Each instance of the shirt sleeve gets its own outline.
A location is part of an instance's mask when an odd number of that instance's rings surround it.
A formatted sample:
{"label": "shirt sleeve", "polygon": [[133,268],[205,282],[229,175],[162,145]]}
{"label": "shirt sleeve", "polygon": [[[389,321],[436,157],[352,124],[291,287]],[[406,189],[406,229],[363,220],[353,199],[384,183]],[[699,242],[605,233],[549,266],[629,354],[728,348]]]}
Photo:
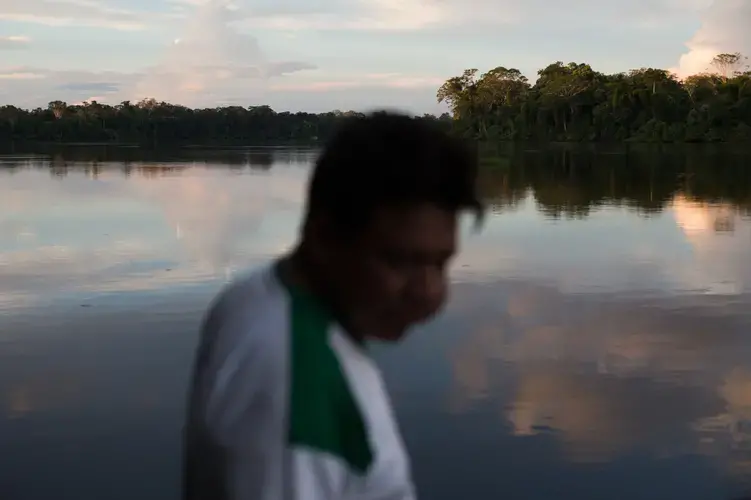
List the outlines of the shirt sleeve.
{"label": "shirt sleeve", "polygon": [[189,397],[188,417],[184,437],[183,500],[244,500],[273,498],[266,493],[273,484],[275,454],[279,447],[268,434],[268,427],[275,417],[270,393],[273,389],[271,360],[260,337],[252,334],[254,323],[253,316],[228,304],[221,299],[211,307],[202,325]]}

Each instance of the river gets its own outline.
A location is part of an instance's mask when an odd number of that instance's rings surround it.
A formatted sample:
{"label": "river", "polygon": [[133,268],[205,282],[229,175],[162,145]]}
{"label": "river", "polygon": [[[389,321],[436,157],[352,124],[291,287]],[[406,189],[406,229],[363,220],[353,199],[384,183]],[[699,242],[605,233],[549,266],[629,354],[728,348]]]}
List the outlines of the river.
{"label": "river", "polygon": [[[423,500],[486,499],[727,499],[751,493],[751,205],[751,170],[745,157],[687,152],[628,154],[518,150],[487,161],[479,184],[491,210],[481,230],[473,230],[470,219],[462,226],[463,248],[452,267],[453,295],[446,311],[399,346],[373,348],[392,394]],[[146,151],[113,148],[74,148],[36,154],[16,153],[0,156],[0,496],[4,500],[178,500],[181,428],[186,388],[200,317],[215,292],[236,274],[289,249],[296,235],[304,187],[315,150],[295,149]]]}

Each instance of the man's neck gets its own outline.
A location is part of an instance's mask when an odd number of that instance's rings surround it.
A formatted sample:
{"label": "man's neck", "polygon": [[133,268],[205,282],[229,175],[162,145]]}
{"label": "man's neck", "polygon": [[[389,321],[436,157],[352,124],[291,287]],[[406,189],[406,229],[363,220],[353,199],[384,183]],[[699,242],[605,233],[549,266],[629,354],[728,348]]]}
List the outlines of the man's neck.
{"label": "man's neck", "polygon": [[316,298],[324,307],[330,311],[334,318],[351,338],[359,343],[363,343],[363,337],[351,322],[329,281],[324,277],[324,273],[318,272],[320,268],[311,261],[304,248],[299,246],[289,254],[279,261],[279,271],[281,275],[281,279],[291,286],[295,287]]}

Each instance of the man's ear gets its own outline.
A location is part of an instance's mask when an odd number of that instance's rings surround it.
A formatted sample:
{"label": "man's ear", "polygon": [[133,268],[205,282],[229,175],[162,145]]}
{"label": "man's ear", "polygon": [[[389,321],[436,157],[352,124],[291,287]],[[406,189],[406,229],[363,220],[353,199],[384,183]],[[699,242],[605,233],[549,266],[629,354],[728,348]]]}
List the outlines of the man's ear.
{"label": "man's ear", "polygon": [[319,262],[327,258],[334,248],[336,240],[336,234],[329,218],[320,213],[310,213],[306,219],[303,228],[303,237],[305,244],[314,258]]}
{"label": "man's ear", "polygon": [[342,228],[341,225],[334,223],[334,220],[327,212],[310,212],[306,218],[303,229],[303,237],[310,247],[315,247],[319,257],[327,258],[332,254],[337,254],[344,256],[353,250],[353,248],[360,244],[360,233],[358,232],[351,234]]}
{"label": "man's ear", "polygon": [[333,223],[332,218],[325,212],[311,212],[306,219],[304,230],[304,234],[305,238],[327,247],[338,246],[344,244],[346,239],[341,230],[337,225]]}

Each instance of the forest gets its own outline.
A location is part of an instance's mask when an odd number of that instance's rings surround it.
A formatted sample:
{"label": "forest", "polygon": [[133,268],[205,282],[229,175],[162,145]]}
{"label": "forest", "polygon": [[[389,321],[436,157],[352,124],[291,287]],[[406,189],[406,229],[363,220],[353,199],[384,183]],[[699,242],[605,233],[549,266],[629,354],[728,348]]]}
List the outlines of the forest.
{"label": "forest", "polygon": [[[437,91],[437,102],[446,104],[451,112],[440,116],[424,115],[416,119],[430,121],[465,138],[482,142],[519,141],[559,142],[655,142],[664,143],[751,142],[751,76],[745,55],[735,53],[717,55],[706,72],[681,80],[665,69],[646,68],[615,74],[599,73],[588,64],[554,62],[538,72],[536,81],[532,83],[517,69],[500,66],[481,74],[477,69],[469,69],[445,82]],[[344,118],[359,113],[335,111],[325,113],[277,112],[265,105],[193,109],[152,99],[137,102],[126,101],[114,106],[93,101],[72,105],[59,101],[50,102],[46,108],[26,110],[10,105],[0,106],[0,141],[58,142],[63,143],[191,144],[266,144],[315,143],[326,140]]]}
{"label": "forest", "polygon": [[751,141],[751,74],[746,57],[739,53],[716,55],[705,72],[680,80],[668,70],[644,68],[616,74],[602,74],[587,64],[554,62],[538,72],[534,85],[516,68],[497,67],[479,75],[477,69],[469,69],[445,82],[437,92],[438,101],[449,104],[453,117],[453,129],[466,137],[484,141],[515,140],[563,141],[577,142],[588,141],[683,142]]}
{"label": "forest", "polygon": [[47,108],[25,110],[10,106],[0,107],[0,137],[20,141],[78,143],[124,143],[157,146],[176,144],[232,144],[253,145],[299,143],[313,143],[327,139],[343,118],[357,113],[336,111],[320,114],[306,113],[276,112],[267,105],[244,107],[239,106],[193,109],[152,99],[145,99],[136,103],[126,101],[113,106],[93,101],[71,106],[61,101],[50,102]]}

